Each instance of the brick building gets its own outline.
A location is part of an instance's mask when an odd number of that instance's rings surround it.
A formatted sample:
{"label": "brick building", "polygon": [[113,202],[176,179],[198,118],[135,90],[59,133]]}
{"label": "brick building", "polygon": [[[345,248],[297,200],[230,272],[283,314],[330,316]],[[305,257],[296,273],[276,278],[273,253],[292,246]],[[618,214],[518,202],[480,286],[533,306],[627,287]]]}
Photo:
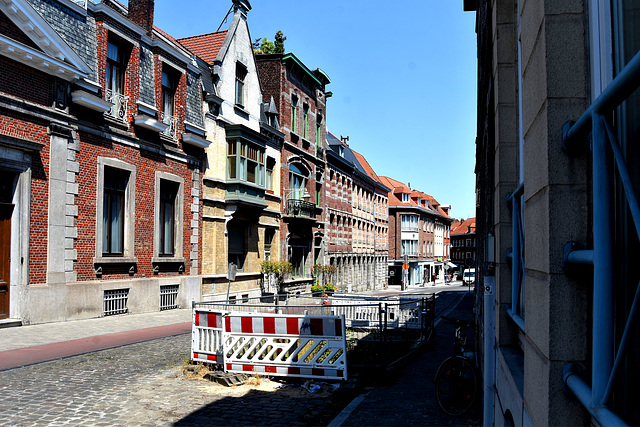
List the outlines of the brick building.
{"label": "brick building", "polygon": [[[450,216],[450,205],[440,205],[435,198],[419,191],[413,190],[407,185],[388,177],[383,176],[379,178],[383,184],[391,189],[388,194],[389,212],[389,283],[396,285],[423,285],[444,282],[446,271],[453,267],[449,261],[450,255],[450,241],[449,233],[452,220]],[[406,263],[409,267],[406,279],[402,268]]]}
{"label": "brick building", "polygon": [[341,141],[332,134],[328,132],[327,139],[326,205],[327,209],[325,213],[328,240],[326,255],[329,259],[329,264],[337,268],[337,284],[339,291],[354,292],[384,288],[386,284],[387,249],[384,245],[383,237],[387,234],[385,226],[384,203],[388,189],[375,179],[375,174],[364,158],[350,148],[346,141]]}
{"label": "brick building", "polygon": [[458,265],[457,273],[461,273],[461,268],[472,268],[475,266],[476,254],[476,223],[475,218],[466,218],[468,219],[455,220],[451,226],[450,232],[451,250],[451,261]]}
{"label": "brick building", "polygon": [[324,200],[326,117],[326,98],[331,94],[324,89],[330,82],[328,77],[320,68],[312,71],[292,53],[255,55],[263,94],[263,101],[273,106],[273,110],[279,112],[279,125],[284,137],[280,161],[280,192],[281,202],[280,242],[281,258],[290,261],[293,266],[292,277],[286,281],[286,292],[308,291],[313,281],[312,268],[315,263],[324,263]]}
{"label": "brick building", "polygon": [[260,264],[263,260],[280,260],[280,161],[283,135],[278,128],[278,112],[273,101],[264,103],[250,38],[247,17],[251,7],[248,1],[233,0],[232,17],[228,30],[178,39],[179,43],[195,55],[203,77],[206,112],[204,116],[207,138],[210,143],[206,151],[206,167],[203,178],[203,268],[203,300],[226,299],[229,282],[228,277],[229,265],[233,263],[238,271],[229,288],[230,299],[244,299],[260,296],[264,293]]}
{"label": "brick building", "polygon": [[6,0],[0,9],[0,64],[2,76],[0,83],[0,240],[2,247],[0,258],[0,316],[16,319],[24,324],[100,316],[122,312],[142,312],[187,305],[200,295],[199,203],[201,187],[201,159],[208,142],[204,140],[200,70],[191,63],[191,55],[166,34],[153,27],[153,0],[129,0],[130,10],[113,1],[81,5],[69,0]]}

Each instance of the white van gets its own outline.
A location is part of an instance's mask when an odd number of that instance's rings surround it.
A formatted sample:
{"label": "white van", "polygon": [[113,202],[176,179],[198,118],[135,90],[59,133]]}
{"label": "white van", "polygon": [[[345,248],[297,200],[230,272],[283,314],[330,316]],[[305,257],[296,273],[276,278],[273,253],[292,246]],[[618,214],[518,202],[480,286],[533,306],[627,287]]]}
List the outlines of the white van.
{"label": "white van", "polygon": [[475,282],[475,269],[471,268],[473,269],[468,269],[464,271],[463,276],[463,283],[466,284],[470,284]]}

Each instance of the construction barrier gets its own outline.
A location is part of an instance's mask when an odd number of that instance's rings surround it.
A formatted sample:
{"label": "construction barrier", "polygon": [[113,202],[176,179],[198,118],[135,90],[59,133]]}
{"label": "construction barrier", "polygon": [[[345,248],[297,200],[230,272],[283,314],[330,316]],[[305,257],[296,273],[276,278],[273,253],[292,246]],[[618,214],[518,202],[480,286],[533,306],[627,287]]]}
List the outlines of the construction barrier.
{"label": "construction barrier", "polygon": [[277,376],[305,377],[323,379],[347,379],[345,320],[343,316],[286,315],[247,313],[214,310],[204,307],[194,307],[192,334],[192,360],[221,365],[226,372],[252,373],[262,373]]}
{"label": "construction barrier", "polygon": [[223,316],[227,313],[220,311],[214,311],[206,309],[198,309],[194,308],[193,312],[192,333],[192,360],[203,362],[221,364],[223,363],[223,343],[222,332],[223,334],[222,322]]}

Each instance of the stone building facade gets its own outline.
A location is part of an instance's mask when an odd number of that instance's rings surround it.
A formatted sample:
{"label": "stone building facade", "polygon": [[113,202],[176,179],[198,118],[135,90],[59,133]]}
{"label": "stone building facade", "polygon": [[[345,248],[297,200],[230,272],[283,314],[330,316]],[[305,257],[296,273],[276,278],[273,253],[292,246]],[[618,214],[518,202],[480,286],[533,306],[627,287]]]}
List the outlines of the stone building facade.
{"label": "stone building facade", "polygon": [[637,1],[550,1],[528,2],[510,0],[465,2],[465,9],[475,11],[478,40],[478,125],[476,145],[477,215],[477,311],[483,337],[484,396],[484,425],[639,425],[640,409],[637,404],[640,348],[637,338],[625,339],[638,321],[633,315],[640,275],[635,265],[640,243],[630,212],[638,209],[635,199],[640,182],[633,168],[640,160],[637,146],[639,115],[637,86],[639,55]]}
{"label": "stone building facade", "polygon": [[190,55],[167,35],[153,28],[153,1],[130,0],[133,14],[116,2],[88,3],[86,9],[69,0],[10,0],[0,11],[3,47],[0,51],[0,158],[2,229],[1,241],[9,244],[0,261],[7,292],[3,292],[2,315],[26,324],[93,317],[123,312],[143,312],[188,305],[200,295],[200,224],[201,158],[204,146],[202,105],[199,70],[192,65]]}
{"label": "stone building facade", "polygon": [[[230,26],[227,30],[179,39],[180,44],[195,54],[204,79],[205,125],[209,145],[206,151],[206,166],[203,178],[203,237],[202,296],[204,300],[225,300],[228,292],[231,299],[245,300],[263,295],[261,264],[264,260],[280,260],[280,160],[283,136],[277,123],[277,111],[268,103],[263,105],[261,88],[249,34],[247,17],[251,7],[247,1],[234,0]],[[235,278],[229,282],[229,271],[231,263],[236,267]]]}
{"label": "stone building facade", "polygon": [[265,103],[273,104],[274,110],[278,112],[280,129],[284,136],[280,162],[280,195],[281,199],[280,244],[280,258],[293,264],[293,273],[285,282],[286,292],[297,292],[308,291],[313,281],[313,266],[318,263],[323,264],[325,248],[324,202],[326,118],[326,99],[330,94],[325,87],[331,81],[320,68],[312,71],[292,53],[256,55],[257,66]]}

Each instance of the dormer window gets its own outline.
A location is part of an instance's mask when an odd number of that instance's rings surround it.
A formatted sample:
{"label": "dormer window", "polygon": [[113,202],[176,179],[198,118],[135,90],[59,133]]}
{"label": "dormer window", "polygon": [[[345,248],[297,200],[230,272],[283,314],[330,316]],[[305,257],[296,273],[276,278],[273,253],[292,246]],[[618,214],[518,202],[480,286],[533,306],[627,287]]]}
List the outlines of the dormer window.
{"label": "dormer window", "polygon": [[340,157],[344,157],[344,148],[343,146],[339,146],[338,148]]}
{"label": "dormer window", "polygon": [[176,133],[176,124],[177,120],[174,115],[175,111],[175,96],[178,78],[175,74],[163,67],[162,75],[161,112],[161,121],[170,127],[165,131],[165,135],[175,139]]}
{"label": "dormer window", "polygon": [[410,203],[410,195],[407,193],[402,193],[402,202],[405,203]]}
{"label": "dormer window", "polygon": [[245,81],[247,74],[247,68],[243,65],[239,63],[236,63],[236,74],[235,97],[235,104],[244,107],[245,103]]}
{"label": "dormer window", "polygon": [[126,114],[128,97],[124,96],[126,61],[126,49],[112,41],[107,41],[107,53],[105,83],[105,100],[110,102],[114,105],[111,110],[110,115],[116,118],[123,120]]}

